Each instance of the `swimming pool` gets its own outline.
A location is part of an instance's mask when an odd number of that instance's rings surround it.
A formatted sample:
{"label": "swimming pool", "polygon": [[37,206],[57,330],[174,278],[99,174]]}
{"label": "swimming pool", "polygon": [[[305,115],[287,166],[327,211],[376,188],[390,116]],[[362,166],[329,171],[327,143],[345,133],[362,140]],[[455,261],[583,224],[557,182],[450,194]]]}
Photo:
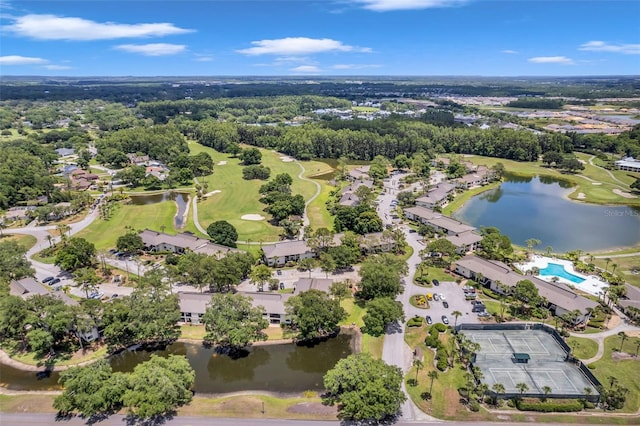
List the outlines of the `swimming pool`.
{"label": "swimming pool", "polygon": [[577,284],[581,283],[586,280],[578,276],[570,273],[566,271],[563,265],[552,263],[548,263],[547,267],[540,269],[539,274],[541,276],[549,276],[547,277],[556,276],[565,279]]}

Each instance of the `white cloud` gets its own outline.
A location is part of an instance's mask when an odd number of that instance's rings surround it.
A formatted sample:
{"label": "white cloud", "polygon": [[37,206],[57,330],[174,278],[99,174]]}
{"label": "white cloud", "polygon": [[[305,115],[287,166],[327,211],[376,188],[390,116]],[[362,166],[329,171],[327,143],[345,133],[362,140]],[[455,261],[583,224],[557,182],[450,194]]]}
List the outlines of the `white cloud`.
{"label": "white cloud", "polygon": [[213,61],[213,57],[212,55],[202,54],[196,54],[194,60],[197,62],[208,62]]}
{"label": "white cloud", "polygon": [[516,54],[520,53],[514,50],[506,49],[507,50],[502,50],[501,53],[508,54]]}
{"label": "white cloud", "polygon": [[358,69],[375,68],[380,68],[381,66],[382,65],[374,64],[336,64],[330,67],[333,69],[338,70],[354,70]]}
{"label": "white cloud", "polygon": [[322,72],[320,68],[316,66],[307,65],[303,65],[291,69],[290,71],[297,73],[317,73]]}
{"label": "white cloud", "polygon": [[611,44],[601,41],[590,41],[579,46],[579,50],[586,51],[609,52],[615,53],[630,54],[640,54],[640,44],[618,44],[620,45]]}
{"label": "white cloud", "polygon": [[529,62],[536,63],[543,63],[541,64],[550,63],[567,65],[574,64],[573,60],[564,56],[548,56],[544,57],[533,57],[528,59]]}
{"label": "white cloud", "polygon": [[53,15],[40,15],[32,14],[16,18],[13,24],[5,27],[5,29],[17,35],[42,40],[72,40],[81,41],[126,38],[133,38],[156,37],[187,33],[194,30],[179,28],[170,23],[156,23],[122,24],[111,22],[100,23],[76,17],[61,17]]}
{"label": "white cloud", "polygon": [[470,0],[353,0],[355,3],[360,4],[366,9],[381,12],[399,10],[411,10],[433,8],[449,7],[462,5],[468,2]]}
{"label": "white cloud", "polygon": [[186,45],[169,44],[165,43],[153,43],[151,44],[136,45],[134,44],[127,44],[115,46],[116,49],[125,51],[131,53],[136,53],[148,56],[161,56],[178,54],[186,50]]}
{"label": "white cloud", "polygon": [[16,55],[10,55],[8,56],[0,56],[0,65],[31,65],[44,64],[48,62],[48,60],[42,58],[32,57],[28,57]]}
{"label": "white cloud", "polygon": [[63,65],[55,65],[51,64],[53,65],[45,65],[44,68],[50,70],[67,70],[72,69],[72,67]]}
{"label": "white cloud", "polygon": [[315,39],[304,37],[289,37],[280,39],[252,41],[251,43],[254,47],[238,50],[236,52],[247,55],[265,55],[263,54],[292,56],[328,52],[363,52],[367,53],[372,52],[370,48],[350,46],[336,40],[326,38],[320,39]]}

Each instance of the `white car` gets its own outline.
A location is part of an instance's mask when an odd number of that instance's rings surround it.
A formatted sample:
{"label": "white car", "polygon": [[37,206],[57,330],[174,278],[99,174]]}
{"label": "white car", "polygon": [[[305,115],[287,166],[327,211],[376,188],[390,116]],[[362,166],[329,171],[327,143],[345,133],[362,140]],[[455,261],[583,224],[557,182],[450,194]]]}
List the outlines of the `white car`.
{"label": "white car", "polygon": [[439,295],[441,300],[444,301],[447,299],[445,297],[444,294],[440,293]]}

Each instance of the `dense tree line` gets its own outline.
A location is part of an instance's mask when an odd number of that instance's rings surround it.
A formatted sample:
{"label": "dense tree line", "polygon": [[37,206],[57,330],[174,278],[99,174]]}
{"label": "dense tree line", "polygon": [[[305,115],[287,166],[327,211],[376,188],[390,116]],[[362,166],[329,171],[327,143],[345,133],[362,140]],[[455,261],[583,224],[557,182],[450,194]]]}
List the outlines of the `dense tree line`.
{"label": "dense tree line", "polygon": [[564,104],[563,100],[557,99],[551,99],[539,97],[521,97],[516,100],[509,102],[506,106],[510,107],[519,108],[542,109],[561,109]]}
{"label": "dense tree line", "polygon": [[11,143],[5,142],[0,152],[0,209],[4,209],[33,200],[42,195],[49,196],[53,193],[55,180],[51,175],[49,168],[56,154],[35,143],[25,141],[21,145],[18,140]]}

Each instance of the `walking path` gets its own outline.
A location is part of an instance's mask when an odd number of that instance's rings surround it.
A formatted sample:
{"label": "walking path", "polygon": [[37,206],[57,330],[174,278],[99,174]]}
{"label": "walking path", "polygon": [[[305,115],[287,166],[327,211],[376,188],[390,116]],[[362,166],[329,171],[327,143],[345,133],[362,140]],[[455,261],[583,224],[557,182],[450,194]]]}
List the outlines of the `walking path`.
{"label": "walking path", "polygon": [[612,174],[611,171],[608,170],[604,168],[593,163],[593,158],[594,160],[595,156],[591,156],[588,161],[589,161],[589,164],[595,167],[599,168],[603,170],[615,181],[621,184],[622,184],[626,189],[627,185]]}
{"label": "walking path", "polygon": [[[604,353],[604,342],[605,338],[616,335],[621,332],[640,332],[640,327],[634,326],[623,322],[619,322],[611,328],[602,332],[590,334],[576,333],[572,332],[569,334],[573,337],[592,339],[598,343],[598,350],[595,356],[581,361],[585,364],[589,364],[597,361],[601,359]],[[618,322],[620,317],[613,317],[618,318]]]}
{"label": "walking path", "polygon": [[299,234],[299,239],[302,240],[304,239],[304,230],[310,223],[307,212],[309,204],[315,200],[320,194],[321,188],[320,184],[313,180],[305,177],[303,175],[306,171],[303,165],[297,160],[294,161],[301,169],[300,173],[298,174],[298,178],[302,180],[311,182],[316,186],[316,190],[314,194],[310,199],[306,201],[303,214],[303,227]]}

